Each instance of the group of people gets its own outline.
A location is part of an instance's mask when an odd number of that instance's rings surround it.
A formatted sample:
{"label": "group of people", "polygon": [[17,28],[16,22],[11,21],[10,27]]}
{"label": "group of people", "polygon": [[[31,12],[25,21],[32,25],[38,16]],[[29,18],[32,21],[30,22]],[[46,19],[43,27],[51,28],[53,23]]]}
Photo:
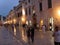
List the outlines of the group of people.
{"label": "group of people", "polygon": [[[26,27],[25,26],[27,35],[28,43],[30,43],[30,39],[31,40],[33,44],[34,40],[34,30],[35,30],[34,26],[27,26]],[[55,26],[54,32],[53,33],[54,41],[54,45],[60,45],[60,31],[58,26]],[[45,32],[46,27],[43,25],[42,30]]]}
{"label": "group of people", "polygon": [[31,40],[32,44],[34,41],[34,29],[35,31],[34,26],[28,26],[26,25],[25,29],[26,27],[26,33],[28,41],[29,44]]}

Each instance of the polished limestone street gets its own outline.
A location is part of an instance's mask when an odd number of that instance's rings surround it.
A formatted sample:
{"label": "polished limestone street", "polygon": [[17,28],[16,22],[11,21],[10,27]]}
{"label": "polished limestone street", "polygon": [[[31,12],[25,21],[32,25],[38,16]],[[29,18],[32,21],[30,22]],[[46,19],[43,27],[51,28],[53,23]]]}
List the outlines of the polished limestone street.
{"label": "polished limestone street", "polygon": [[[6,28],[3,26],[0,27],[0,45],[54,45],[54,41],[53,41],[52,32],[50,31],[43,32],[38,30],[35,31],[35,36],[34,36],[34,43],[33,43],[30,41],[30,43],[28,43],[27,39],[24,37],[24,40],[23,41],[19,41],[23,39],[19,39],[19,40],[15,36],[13,36],[13,34],[10,33],[7,28]],[[24,41],[25,40],[25,41]]]}
{"label": "polished limestone street", "polygon": [[19,41],[7,30],[4,26],[0,26],[0,45],[22,45],[22,43],[21,42],[17,42]]}

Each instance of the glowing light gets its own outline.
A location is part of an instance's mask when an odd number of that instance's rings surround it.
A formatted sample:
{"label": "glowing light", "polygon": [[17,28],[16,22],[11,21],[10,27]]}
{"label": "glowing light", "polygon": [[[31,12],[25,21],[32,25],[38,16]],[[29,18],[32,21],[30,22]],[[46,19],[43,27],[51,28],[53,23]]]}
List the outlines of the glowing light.
{"label": "glowing light", "polygon": [[9,22],[12,23],[12,20]]}
{"label": "glowing light", "polygon": [[58,10],[58,15],[60,15],[60,10]]}
{"label": "glowing light", "polygon": [[16,29],[14,25],[14,35],[16,35]]}
{"label": "glowing light", "polygon": [[35,12],[35,10],[33,10],[33,15]]}
{"label": "glowing light", "polygon": [[43,20],[41,20],[41,25],[43,25]]}
{"label": "glowing light", "polygon": [[25,15],[25,10],[26,9],[22,8],[22,15]]}
{"label": "glowing light", "polygon": [[2,24],[4,24],[9,23],[7,21]]}
{"label": "glowing light", "polygon": [[31,26],[32,24],[31,19],[29,22]]}
{"label": "glowing light", "polygon": [[13,19],[15,25],[16,22],[16,19]]}
{"label": "glowing light", "polygon": [[27,26],[28,25],[28,21],[26,21]]}
{"label": "glowing light", "polygon": [[21,18],[22,23],[26,23],[26,18],[27,17],[23,16]]}
{"label": "glowing light", "polygon": [[27,38],[24,33],[24,29],[22,29],[22,40],[25,42],[27,42]]}

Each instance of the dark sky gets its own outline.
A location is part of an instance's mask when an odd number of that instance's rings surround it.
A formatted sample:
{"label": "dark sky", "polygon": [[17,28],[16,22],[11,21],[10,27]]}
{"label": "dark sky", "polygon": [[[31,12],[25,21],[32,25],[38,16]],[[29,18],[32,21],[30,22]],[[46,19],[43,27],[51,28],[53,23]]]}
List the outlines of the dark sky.
{"label": "dark sky", "polygon": [[0,0],[0,15],[6,16],[9,12],[12,8],[13,9],[14,6],[18,5],[18,0]]}

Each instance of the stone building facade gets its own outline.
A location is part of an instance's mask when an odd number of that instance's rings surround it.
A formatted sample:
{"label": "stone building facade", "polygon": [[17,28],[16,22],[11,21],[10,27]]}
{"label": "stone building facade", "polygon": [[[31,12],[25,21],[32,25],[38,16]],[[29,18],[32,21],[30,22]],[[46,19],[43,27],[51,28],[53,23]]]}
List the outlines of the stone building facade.
{"label": "stone building facade", "polygon": [[[36,21],[37,19],[36,23],[39,24],[40,28],[42,25],[46,25],[49,31],[50,27],[52,31],[53,29],[54,31],[54,26],[56,25],[60,26],[58,25],[60,25],[60,20],[59,22],[60,15],[59,17],[60,13],[59,15],[60,11],[60,5],[59,7],[60,3],[59,4],[60,1],[54,0],[31,0],[33,1],[29,0],[21,0],[19,1],[24,1],[25,3],[25,7],[24,5],[25,9],[26,11],[27,9],[26,14],[27,12],[26,16],[27,14],[27,20],[32,20],[32,16],[35,15],[36,15]],[[31,21],[32,23],[34,22],[32,21]],[[59,24],[57,24],[57,23],[58,23]]]}
{"label": "stone building facade", "polygon": [[[46,25],[48,29],[48,31],[51,27],[53,31],[54,29],[55,24],[56,25],[60,26],[58,25],[60,25],[60,20],[59,22],[60,15],[59,17],[60,13],[59,15],[60,11],[59,13],[60,9],[60,2],[59,4],[60,1],[52,0],[31,0],[33,1],[29,0],[19,0],[19,4],[15,7],[14,7],[13,11],[14,9],[14,18],[17,18],[18,22],[17,20],[18,23],[21,19],[22,13],[22,8],[24,7],[26,17],[26,21],[30,22],[36,26],[39,25],[41,29],[42,25]],[[11,17],[12,17],[12,16],[11,15]],[[58,23],[59,24],[57,24],[57,23]]]}
{"label": "stone building facade", "polygon": [[[22,26],[24,23],[21,21],[22,20],[24,21],[26,19],[25,24],[27,24],[27,25],[34,25],[35,27],[39,27],[41,29],[42,25],[46,25],[47,30],[51,30],[54,31],[54,27],[55,27],[55,25],[58,25],[60,27],[60,20],[59,19],[60,19],[60,0],[19,0],[19,4],[16,6],[9,12],[9,14],[7,15],[6,20],[7,22],[11,22],[9,24],[15,24],[14,26],[14,29],[10,30],[10,31],[13,31],[13,33],[17,36],[18,39],[20,39],[23,38],[24,41],[27,41],[25,40],[26,39],[26,30]],[[25,16],[24,19],[22,17]],[[17,26],[16,24],[18,24]],[[25,9],[23,10],[23,9]],[[15,23],[14,22],[15,22]],[[10,28],[11,29],[11,28]],[[16,28],[16,29],[15,28]],[[15,30],[14,30],[15,29]]]}

